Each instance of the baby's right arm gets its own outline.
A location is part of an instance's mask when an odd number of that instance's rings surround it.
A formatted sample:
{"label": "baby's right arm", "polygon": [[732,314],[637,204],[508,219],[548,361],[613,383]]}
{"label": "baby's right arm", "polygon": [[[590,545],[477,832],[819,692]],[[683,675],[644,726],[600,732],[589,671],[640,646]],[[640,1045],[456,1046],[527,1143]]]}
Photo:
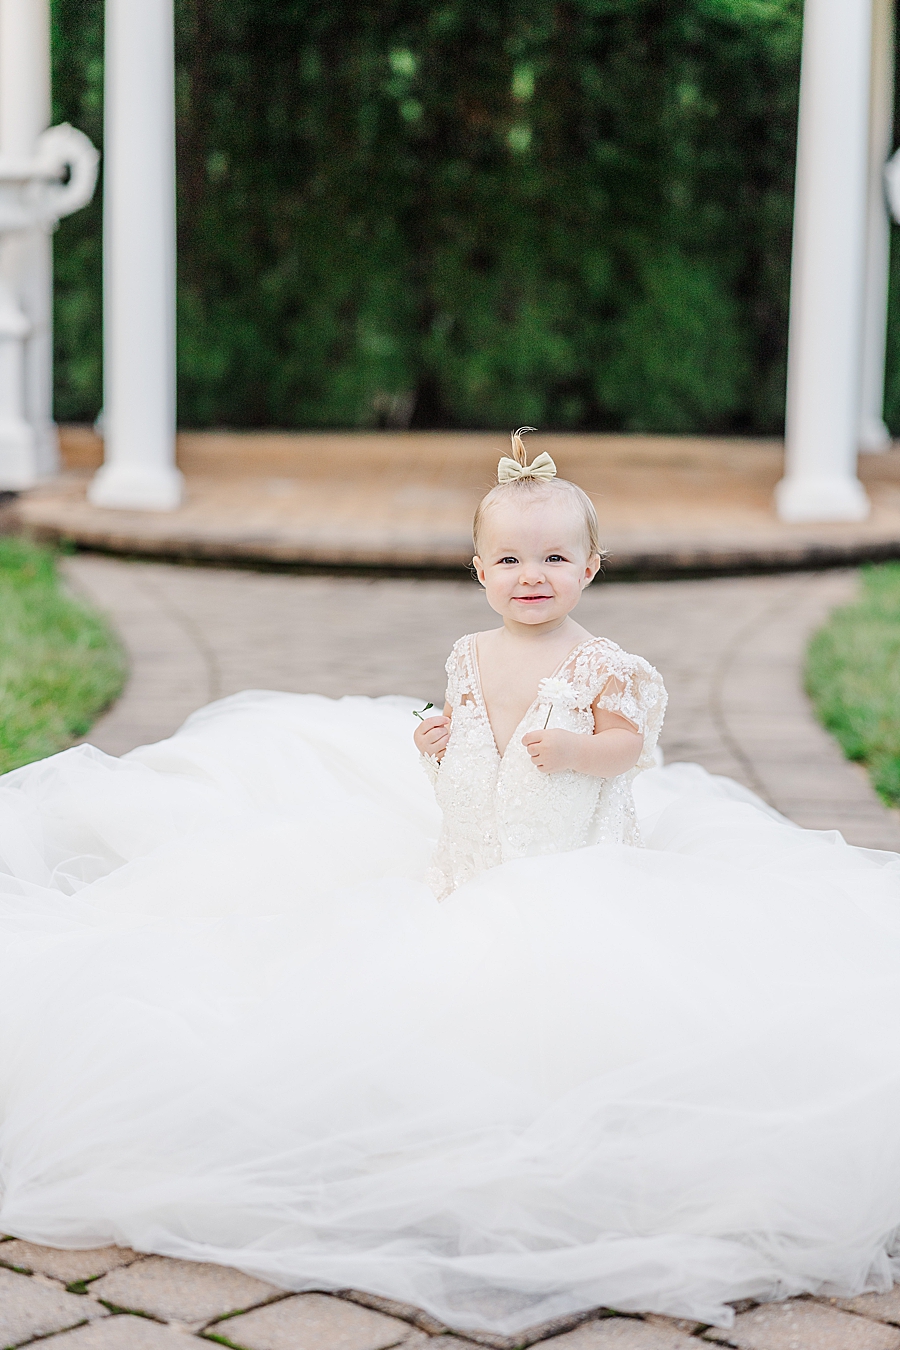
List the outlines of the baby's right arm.
{"label": "baby's right arm", "polygon": [[443,757],[449,737],[451,721],[451,706],[445,703],[443,714],[425,719],[418,725],[414,734],[414,741],[420,754],[433,757],[439,761]]}

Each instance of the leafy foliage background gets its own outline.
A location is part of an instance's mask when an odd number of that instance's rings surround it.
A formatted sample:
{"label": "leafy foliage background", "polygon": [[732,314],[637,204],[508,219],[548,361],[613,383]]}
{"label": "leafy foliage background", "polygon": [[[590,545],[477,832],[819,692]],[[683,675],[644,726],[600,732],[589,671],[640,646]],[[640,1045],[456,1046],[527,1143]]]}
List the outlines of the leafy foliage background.
{"label": "leafy foliage background", "polygon": [[[801,0],[178,0],[179,308],[179,417],[183,426],[536,426],[668,431],[777,431],[782,418]],[[57,238],[57,415],[70,421],[94,417],[101,400],[100,200],[62,223]],[[54,0],[56,118],[69,120],[102,145],[102,0]],[[891,400],[900,414],[900,382]]]}

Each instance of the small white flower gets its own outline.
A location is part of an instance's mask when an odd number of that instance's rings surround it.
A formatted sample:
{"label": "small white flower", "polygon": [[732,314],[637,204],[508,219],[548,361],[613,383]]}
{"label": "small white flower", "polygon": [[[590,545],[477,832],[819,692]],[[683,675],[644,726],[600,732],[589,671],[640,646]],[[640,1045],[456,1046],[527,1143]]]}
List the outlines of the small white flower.
{"label": "small white flower", "polygon": [[545,704],[549,703],[558,708],[573,709],[576,705],[576,693],[569,681],[560,677],[547,677],[540,681],[538,688],[539,699],[541,703]]}

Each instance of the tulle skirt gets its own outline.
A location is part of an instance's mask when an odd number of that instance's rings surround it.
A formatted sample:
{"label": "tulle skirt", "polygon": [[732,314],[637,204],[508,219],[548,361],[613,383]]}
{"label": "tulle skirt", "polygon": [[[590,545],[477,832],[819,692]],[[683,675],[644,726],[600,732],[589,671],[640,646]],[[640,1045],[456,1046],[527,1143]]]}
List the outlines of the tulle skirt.
{"label": "tulle skirt", "polygon": [[838,835],[799,830],[738,785],[685,764],[647,771],[635,785],[645,849],[606,845],[499,866],[438,904],[422,881],[440,820],[412,744],[411,701],[254,693],[228,698],[194,715],[174,738],[115,759],[83,746],[0,779],[0,1231],[56,1246],[83,1247],[114,1242],[174,1256],[230,1264],[292,1290],[356,1288],[416,1304],[453,1327],[510,1332],[591,1306],[658,1311],[728,1325],[730,1301],[815,1291],[846,1295],[890,1286],[900,1211],[900,857],[848,847]]}

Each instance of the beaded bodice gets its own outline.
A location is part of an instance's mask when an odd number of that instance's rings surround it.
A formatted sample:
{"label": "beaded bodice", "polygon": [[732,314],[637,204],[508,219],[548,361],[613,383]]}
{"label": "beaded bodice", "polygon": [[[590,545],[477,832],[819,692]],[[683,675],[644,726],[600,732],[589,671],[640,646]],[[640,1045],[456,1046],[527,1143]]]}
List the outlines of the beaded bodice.
{"label": "beaded bodice", "polygon": [[[631,788],[633,776],[651,765],[665,710],[666,692],[658,672],[643,659],[629,654],[605,638],[589,638],[575,647],[551,676],[541,681],[536,695],[501,755],[497,749],[482,692],[475,634],[457,641],[447,662],[447,702],[451,709],[451,733],[442,761],[426,760],[444,820],[429,877],[439,898],[488,868],[514,858],[566,851],[600,842],[640,843]],[[582,734],[593,734],[595,705],[625,716],[645,736],[641,759],[632,771],[607,780],[569,770],[545,774],[534,766],[521,738],[529,731],[548,725]]]}

